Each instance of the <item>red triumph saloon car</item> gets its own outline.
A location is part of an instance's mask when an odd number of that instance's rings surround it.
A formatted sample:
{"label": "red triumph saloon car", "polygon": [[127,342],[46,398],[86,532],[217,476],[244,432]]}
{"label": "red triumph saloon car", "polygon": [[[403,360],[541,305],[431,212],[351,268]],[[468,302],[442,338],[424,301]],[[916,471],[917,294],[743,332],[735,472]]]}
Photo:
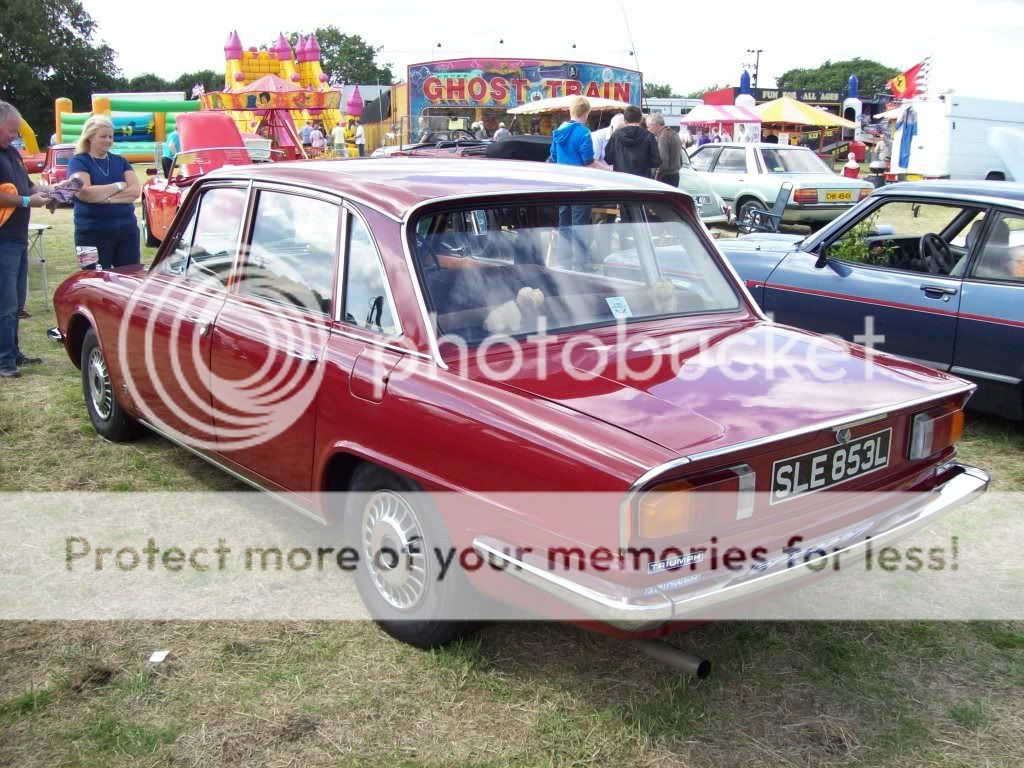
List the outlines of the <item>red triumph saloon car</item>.
{"label": "red triumph saloon car", "polygon": [[[98,433],[113,441],[126,440],[148,427],[262,489],[287,493],[322,522],[339,521],[361,556],[355,579],[360,595],[386,632],[421,647],[449,643],[475,626],[459,609],[472,593],[633,637],[658,637],[722,604],[755,600],[812,570],[792,560],[794,530],[807,545],[830,543],[849,553],[902,535],[986,490],[989,477],[954,460],[971,384],[945,373],[767,320],[697,219],[691,198],[659,183],[633,176],[551,165],[391,158],[356,162],[318,161],[224,168],[195,181],[151,266],[78,273],[61,284],[54,302],[66,352],[81,370],[86,410]],[[727,537],[765,542],[742,568],[727,571],[701,552]],[[444,579],[429,551],[448,547],[487,564]],[[912,505],[848,504],[829,491],[912,493]],[[585,570],[568,553],[599,555],[606,568]],[[351,492],[344,507],[326,503],[324,491]],[[608,266],[627,261],[640,267],[623,276]],[[827,380],[816,372],[822,358],[830,362]],[[531,504],[525,495],[538,493],[550,503]]]}

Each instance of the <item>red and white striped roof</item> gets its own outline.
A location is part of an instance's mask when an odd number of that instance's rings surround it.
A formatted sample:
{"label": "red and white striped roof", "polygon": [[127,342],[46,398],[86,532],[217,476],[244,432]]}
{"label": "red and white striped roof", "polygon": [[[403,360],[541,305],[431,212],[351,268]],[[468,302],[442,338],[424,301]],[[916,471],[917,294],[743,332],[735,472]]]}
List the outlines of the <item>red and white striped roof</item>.
{"label": "red and white striped roof", "polygon": [[680,121],[684,124],[722,124],[745,123],[760,123],[761,119],[757,114],[745,107],[733,105],[716,105],[702,104],[696,107]]}

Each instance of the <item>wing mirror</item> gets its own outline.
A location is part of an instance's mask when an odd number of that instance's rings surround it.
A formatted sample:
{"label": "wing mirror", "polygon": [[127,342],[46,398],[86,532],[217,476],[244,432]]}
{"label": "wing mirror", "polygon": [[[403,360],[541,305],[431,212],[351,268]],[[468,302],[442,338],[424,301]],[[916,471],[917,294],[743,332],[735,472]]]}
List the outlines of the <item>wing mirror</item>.
{"label": "wing mirror", "polygon": [[815,269],[822,269],[828,265],[828,257],[826,253],[822,252],[818,257],[815,263]]}

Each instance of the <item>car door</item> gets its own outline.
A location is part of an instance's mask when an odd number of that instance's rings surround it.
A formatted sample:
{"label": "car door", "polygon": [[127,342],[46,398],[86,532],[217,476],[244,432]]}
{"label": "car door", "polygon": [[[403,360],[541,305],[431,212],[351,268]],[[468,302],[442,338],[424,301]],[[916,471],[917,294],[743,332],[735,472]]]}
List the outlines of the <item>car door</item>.
{"label": "car door", "polygon": [[122,367],[128,371],[129,394],[148,422],[166,434],[201,449],[215,450],[216,444],[212,421],[210,364],[211,334],[225,300],[227,283],[237,254],[240,229],[246,212],[248,189],[244,184],[224,183],[205,187],[179,219],[160,257],[139,289],[133,295],[128,308],[128,342],[124,349],[132,351]]}
{"label": "car door", "polygon": [[323,375],[323,353],[329,335],[334,304],[341,205],[338,199],[308,191],[271,185],[254,187],[251,221],[245,241],[247,245],[212,338],[213,412],[219,453],[240,468],[283,489],[299,492],[311,491],[317,400]]}
{"label": "car door", "polygon": [[907,254],[927,235],[939,236],[946,245],[984,211],[978,206],[888,198],[879,201],[824,241],[814,252],[796,251],[788,254],[770,276],[765,287],[765,309],[779,322],[833,334],[945,370],[952,366],[961,293],[962,277],[932,272],[921,259],[910,259]]}
{"label": "car door", "polygon": [[980,387],[973,400],[978,407],[1014,418],[1022,417],[1021,383],[1024,378],[1024,211],[994,211],[977,247],[963,284],[954,360],[953,372],[977,381]]}
{"label": "car door", "polygon": [[726,146],[721,149],[711,169],[711,176],[713,186],[726,203],[733,206],[741,188],[747,185],[748,171],[748,159],[752,163],[754,159],[748,157],[748,147],[740,147]]}

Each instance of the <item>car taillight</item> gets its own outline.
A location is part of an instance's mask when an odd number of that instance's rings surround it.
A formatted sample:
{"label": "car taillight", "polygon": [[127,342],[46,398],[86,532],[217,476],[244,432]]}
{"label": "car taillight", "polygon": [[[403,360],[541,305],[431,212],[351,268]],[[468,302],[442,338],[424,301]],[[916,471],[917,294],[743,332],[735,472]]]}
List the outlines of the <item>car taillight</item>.
{"label": "car taillight", "polygon": [[686,480],[669,481],[646,492],[639,500],[633,531],[636,538],[647,540],[663,538],[693,531],[711,529],[751,517],[753,513],[755,473],[748,465],[739,465],[723,470],[719,470]]}
{"label": "car taillight", "polygon": [[923,459],[936,454],[957,442],[963,434],[964,418],[963,410],[953,404],[934,409],[915,415],[913,419],[909,452],[909,460]]}
{"label": "car taillight", "polygon": [[818,189],[797,189],[793,194],[793,201],[796,203],[816,203],[818,200]]}
{"label": "car taillight", "polygon": [[873,189],[871,188],[864,188],[860,190],[858,200],[862,200],[868,197],[872,193]]}

